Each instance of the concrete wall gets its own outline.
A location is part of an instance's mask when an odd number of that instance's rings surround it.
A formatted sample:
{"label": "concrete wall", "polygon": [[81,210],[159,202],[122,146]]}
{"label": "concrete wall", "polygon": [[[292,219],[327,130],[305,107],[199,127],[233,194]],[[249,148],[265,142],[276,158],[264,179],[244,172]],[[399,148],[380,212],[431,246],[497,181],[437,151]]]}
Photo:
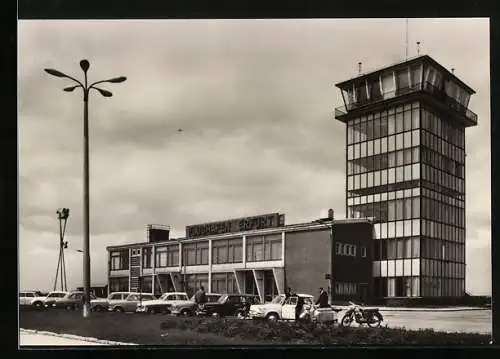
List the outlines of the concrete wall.
{"label": "concrete wall", "polygon": [[292,292],[306,293],[314,295],[316,299],[319,294],[319,287],[323,287],[327,291],[329,287],[329,280],[325,279],[325,274],[330,273],[330,255],[331,251],[330,244],[330,230],[326,229],[306,232],[289,232],[285,233],[285,287],[291,287]]}

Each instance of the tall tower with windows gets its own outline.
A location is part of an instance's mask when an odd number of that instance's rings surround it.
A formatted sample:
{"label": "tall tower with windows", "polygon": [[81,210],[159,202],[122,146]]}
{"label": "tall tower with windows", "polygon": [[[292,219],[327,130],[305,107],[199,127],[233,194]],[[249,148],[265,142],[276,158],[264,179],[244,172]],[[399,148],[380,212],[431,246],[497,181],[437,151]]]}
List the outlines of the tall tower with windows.
{"label": "tall tower with windows", "polygon": [[428,55],[423,55],[335,84],[341,90],[344,105],[335,109],[335,118],[346,124],[346,212],[350,218],[371,217],[375,219],[374,260],[373,264],[374,292],[378,298],[411,297],[457,297],[465,294],[465,128],[477,125],[477,115],[468,109],[469,98],[475,91]]}

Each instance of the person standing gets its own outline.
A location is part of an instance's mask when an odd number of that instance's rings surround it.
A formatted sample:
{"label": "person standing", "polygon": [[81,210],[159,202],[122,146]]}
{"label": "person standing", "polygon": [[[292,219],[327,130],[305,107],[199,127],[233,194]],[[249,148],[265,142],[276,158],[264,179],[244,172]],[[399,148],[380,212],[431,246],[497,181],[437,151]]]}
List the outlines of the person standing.
{"label": "person standing", "polygon": [[297,302],[295,310],[295,321],[298,322],[304,305],[304,298],[300,296],[297,296]]}
{"label": "person standing", "polygon": [[195,294],[195,301],[198,306],[198,307],[202,305],[207,302],[206,295],[205,291],[203,286],[200,286],[200,288]]}
{"label": "person standing", "polygon": [[328,302],[328,295],[325,290],[321,287],[320,288],[320,293],[318,299],[315,304],[318,305],[319,305],[320,308],[327,308],[329,307]]}

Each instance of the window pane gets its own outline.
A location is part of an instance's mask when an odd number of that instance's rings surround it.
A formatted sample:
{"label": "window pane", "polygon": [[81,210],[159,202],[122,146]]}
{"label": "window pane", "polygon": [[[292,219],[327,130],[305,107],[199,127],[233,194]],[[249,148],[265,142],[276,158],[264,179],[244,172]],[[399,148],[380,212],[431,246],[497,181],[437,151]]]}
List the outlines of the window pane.
{"label": "window pane", "polygon": [[396,131],[395,119],[395,115],[393,114],[392,114],[388,116],[388,134],[390,135],[395,133]]}
{"label": "window pane", "polygon": [[419,130],[413,130],[412,133],[412,144],[413,146],[417,146],[420,145],[420,141]]}
{"label": "window pane", "polygon": [[409,111],[405,111],[403,115],[404,117],[404,131],[408,131],[411,130],[412,126],[411,111],[407,110]]}

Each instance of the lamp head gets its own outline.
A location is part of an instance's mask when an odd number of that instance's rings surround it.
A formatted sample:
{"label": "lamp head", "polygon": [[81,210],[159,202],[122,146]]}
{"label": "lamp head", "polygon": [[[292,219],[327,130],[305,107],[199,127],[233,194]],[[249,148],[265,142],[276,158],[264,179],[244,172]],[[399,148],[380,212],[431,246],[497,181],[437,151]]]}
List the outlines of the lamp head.
{"label": "lamp head", "polygon": [[84,72],[87,72],[89,68],[90,64],[88,60],[85,59],[80,61],[80,66]]}

